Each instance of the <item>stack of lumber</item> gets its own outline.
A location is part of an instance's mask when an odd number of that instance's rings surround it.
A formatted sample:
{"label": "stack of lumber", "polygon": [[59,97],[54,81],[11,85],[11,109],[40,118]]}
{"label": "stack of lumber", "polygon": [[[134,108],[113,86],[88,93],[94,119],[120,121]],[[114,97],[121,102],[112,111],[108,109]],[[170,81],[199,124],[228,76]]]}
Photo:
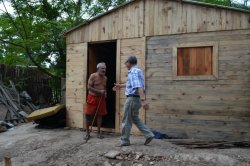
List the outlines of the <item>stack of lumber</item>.
{"label": "stack of lumber", "polygon": [[179,140],[168,140],[168,142],[170,142],[176,145],[182,146],[189,149],[207,149],[212,148],[223,149],[239,147],[242,148],[250,148],[250,141],[212,141],[194,140],[189,140],[181,139]]}
{"label": "stack of lumber", "polygon": [[26,122],[26,117],[35,110],[37,109],[34,104],[33,105],[30,98],[27,99],[25,96],[19,94],[16,89],[13,83],[11,81],[10,83],[11,87],[10,88],[6,87],[1,84],[0,85],[0,121],[2,121],[10,123],[14,125],[18,125],[20,123]]}

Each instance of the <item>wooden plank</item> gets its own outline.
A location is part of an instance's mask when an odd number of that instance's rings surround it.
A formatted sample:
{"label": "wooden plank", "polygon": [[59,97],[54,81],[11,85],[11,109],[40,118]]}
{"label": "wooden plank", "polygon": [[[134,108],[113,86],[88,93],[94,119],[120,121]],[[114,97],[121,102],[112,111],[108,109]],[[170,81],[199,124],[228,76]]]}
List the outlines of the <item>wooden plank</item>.
{"label": "wooden plank", "polygon": [[[191,7],[192,9],[192,5],[185,5],[185,6],[187,9],[187,14],[186,12],[187,16],[187,32],[192,32],[192,11]],[[194,17],[193,20],[195,19]]]}
{"label": "wooden plank", "polygon": [[[205,47],[199,47],[197,48],[196,49],[196,58],[197,62],[196,67],[195,75],[204,75],[206,74],[205,71],[205,64],[206,66],[205,61]],[[213,73],[211,73],[207,74],[210,75]]]}
{"label": "wooden plank", "polygon": [[9,157],[4,157],[5,166],[12,166],[11,158]]}
{"label": "wooden plank", "polygon": [[228,127],[222,126],[212,127],[204,125],[188,125],[182,124],[178,125],[174,124],[165,124],[161,122],[163,121],[150,121],[148,124],[151,126],[156,126],[154,127],[160,126],[167,129],[166,130],[170,129],[168,128],[176,129],[176,130],[180,129],[184,130],[188,132],[192,130],[206,131],[211,133],[222,132],[222,131],[227,132],[231,132],[231,134],[237,134],[244,133],[246,132],[247,134],[250,128],[248,127],[244,128]]}
{"label": "wooden plank", "polygon": [[[183,22],[182,18],[182,5],[184,5],[180,2],[179,2],[173,7],[175,8],[175,12],[174,13],[176,17],[172,17],[175,18],[176,18],[176,23],[175,23],[176,25],[174,29],[172,29],[176,31],[172,31],[172,34],[177,33],[183,33],[183,28],[182,30],[184,20]],[[172,1],[171,3],[173,3]]]}
{"label": "wooden plank", "polygon": [[0,114],[0,121],[4,121],[8,112],[8,107],[5,105],[1,103],[0,104],[0,111],[1,109]]}
{"label": "wooden plank", "polygon": [[118,31],[116,32],[117,34],[117,39],[121,39],[123,36],[123,23],[122,25],[123,19],[123,10],[119,10],[118,13],[119,11],[119,19],[117,25],[118,23]]}
{"label": "wooden plank", "polygon": [[241,28],[239,29],[247,29],[248,26],[249,28],[249,23],[250,25],[249,21],[248,21],[250,16],[243,13],[242,12],[240,17],[241,23]]}
{"label": "wooden plank", "polygon": [[[185,119],[186,120],[191,120],[187,123],[192,123],[192,121],[198,121],[196,120],[203,121],[215,121],[225,123],[221,125],[227,125],[227,123],[234,122],[234,125],[237,126],[241,126],[241,123],[238,122],[244,122],[245,127],[250,127],[248,122],[250,119],[250,117],[242,117],[226,116],[208,115],[191,115],[186,114],[182,115],[178,114],[170,114],[166,112],[167,113],[160,113],[154,114],[153,112],[149,112],[147,116],[149,117],[147,118],[163,118],[163,121],[165,117],[166,118],[165,122],[167,123],[171,123],[170,120],[173,120],[174,123],[183,123]],[[199,123],[201,122],[197,122],[195,123]]]}
{"label": "wooden plank", "polygon": [[200,60],[199,56],[200,56],[198,52],[197,53],[197,48],[191,48],[190,63],[189,73],[192,75],[196,75],[199,69]]}
{"label": "wooden plank", "polygon": [[182,14],[181,18],[182,24],[181,23],[182,27],[182,32],[185,33],[187,32],[187,10],[188,10],[185,5],[184,6],[182,2],[181,4],[182,8]]}
{"label": "wooden plank", "polygon": [[177,50],[177,68],[178,66],[177,73],[178,77],[180,75],[184,75],[184,62],[183,64],[184,58],[184,53],[183,55],[184,50],[179,48]]}
{"label": "wooden plank", "polygon": [[140,2],[138,12],[139,12],[139,16],[138,20],[139,18],[138,25],[139,23],[138,36],[136,37],[144,37],[145,35],[145,29],[144,25],[145,19],[145,13],[144,15],[145,11],[145,1],[143,0],[141,1]]}
{"label": "wooden plank", "polygon": [[214,77],[218,78],[218,68],[219,64],[218,59],[219,54],[218,53],[218,49],[219,45],[218,47],[219,44],[218,43],[214,43],[212,50],[213,51],[212,54],[212,64],[211,62],[212,66],[212,70],[213,76],[216,76]]}
{"label": "wooden plank", "polygon": [[73,127],[82,128],[82,127],[84,123],[83,124],[83,119],[86,119],[82,117],[84,116],[82,112],[83,111],[73,110],[72,110],[67,112],[67,116],[66,121],[67,119],[67,125],[71,127]]}
{"label": "wooden plank", "polygon": [[192,148],[190,149],[199,148],[217,148],[222,149],[227,148],[246,147],[244,148],[250,147],[250,142],[248,141],[240,141],[236,142],[234,141],[209,141],[191,140],[170,140],[170,142],[177,145],[184,146],[186,148]]}
{"label": "wooden plank", "polygon": [[212,48],[210,47],[206,47],[204,51],[206,52],[204,52],[205,56],[204,54],[205,58],[205,73],[206,75],[210,75],[213,74],[212,65],[213,67],[212,52]]}
{"label": "wooden plank", "polygon": [[166,115],[158,115],[158,117],[153,117],[149,116],[148,118],[149,118],[151,122],[160,122],[165,124],[166,125],[170,124],[173,125],[196,125],[205,126],[213,128],[213,127],[215,128],[218,126],[223,126],[227,128],[250,128],[248,121],[243,121],[243,120],[235,122],[233,121],[223,121],[228,117],[221,117],[221,119],[217,120],[206,120],[208,119],[203,120],[191,119],[187,119],[180,117],[180,119],[166,118],[161,118]]}
{"label": "wooden plank", "polygon": [[155,22],[152,22],[154,26],[154,30],[153,34],[159,34],[159,26],[161,26],[161,23],[159,21],[159,9],[160,3],[159,5],[160,0],[155,0],[154,7],[153,5],[154,10],[152,11],[154,11],[153,16],[154,16],[154,20],[153,21]]}
{"label": "wooden plank", "polygon": [[154,18],[155,20],[154,13],[154,6],[155,0],[152,0],[148,1],[144,1],[145,3],[145,24],[144,22],[145,34],[146,36],[150,36],[154,35]]}
{"label": "wooden plank", "polygon": [[[233,112],[229,110],[225,111],[226,110],[219,110],[218,108],[212,109],[211,108],[205,109],[206,108],[200,109],[195,109],[191,110],[178,106],[174,106],[173,104],[167,105],[169,106],[161,105],[163,106],[154,104],[155,107],[151,107],[150,111],[147,112],[147,114],[160,114],[160,116],[166,116],[163,114],[170,114],[177,115],[175,114],[182,115],[195,115],[199,116],[200,115],[209,116],[213,116],[215,115],[219,117],[219,116],[223,116],[238,117],[244,118],[242,117],[250,117],[250,114],[247,109],[238,110]],[[166,102],[167,104],[167,101]]]}
{"label": "wooden plank", "polygon": [[193,55],[195,50],[187,48],[184,48],[183,51],[183,62],[184,66],[183,71],[185,77],[185,75],[189,75],[191,74],[189,68],[190,70],[190,55],[191,57],[192,53]]}
{"label": "wooden plank", "polygon": [[[121,82],[121,78],[120,80],[121,74],[121,58],[120,60],[121,54],[120,55],[121,51],[121,40],[117,40],[117,45],[116,62],[116,82],[119,83]],[[120,104],[120,94],[118,91],[116,94],[116,107],[115,124],[115,130],[117,133],[120,132],[120,123],[121,125],[120,112],[121,112],[119,102]]]}
{"label": "wooden plank", "polygon": [[11,106],[12,107],[15,109],[12,111],[16,111],[14,112],[18,113],[19,109],[15,103],[13,101],[10,96],[4,88],[0,85],[0,89],[2,92],[4,96],[7,100],[6,100]]}
{"label": "wooden plank", "polygon": [[[141,46],[142,51],[141,58],[140,57],[141,65],[141,70],[142,70],[144,74],[144,78],[145,82],[144,81],[145,86],[145,90],[147,88],[146,75],[145,77],[146,67],[145,63],[146,61],[146,37],[143,37],[142,42],[142,48]],[[145,123],[146,117],[146,110],[142,108],[140,110],[141,115],[140,113],[142,121]],[[147,100],[147,95],[146,98]]]}
{"label": "wooden plank", "polygon": [[[83,122],[83,105],[85,101],[86,95],[86,85],[87,57],[87,43],[83,43],[79,44],[72,44],[67,47],[67,58],[72,58],[72,61],[67,61],[66,76],[66,96],[67,118],[67,125],[71,127],[77,127],[82,128],[84,123]],[[79,114],[74,114],[75,110],[79,110]],[[77,59],[77,63],[75,62]],[[81,115],[80,117],[78,116]]]}
{"label": "wooden plank", "polygon": [[187,14],[190,14],[191,19],[190,32],[197,32],[199,22],[199,18],[196,18],[200,16],[199,10],[197,10],[196,6],[191,5],[189,9],[190,11],[191,12]]}
{"label": "wooden plank", "polygon": [[[128,57],[128,56],[133,55],[137,57],[138,61],[138,65],[145,73],[145,58],[146,42],[146,38],[144,37],[145,38],[126,39],[122,39],[120,42],[120,56],[121,54],[120,61],[120,78],[120,82],[126,82],[127,78],[127,70],[125,67],[124,63]],[[120,113],[119,111],[120,119],[122,119],[123,113],[123,105],[125,101],[121,99],[124,99],[124,91],[120,91],[120,98],[119,103],[120,109],[119,107]],[[141,109],[140,112],[140,117],[142,121],[145,121],[146,116],[145,114],[145,110]],[[132,129],[132,133],[135,134],[139,134],[139,130],[133,126]]]}

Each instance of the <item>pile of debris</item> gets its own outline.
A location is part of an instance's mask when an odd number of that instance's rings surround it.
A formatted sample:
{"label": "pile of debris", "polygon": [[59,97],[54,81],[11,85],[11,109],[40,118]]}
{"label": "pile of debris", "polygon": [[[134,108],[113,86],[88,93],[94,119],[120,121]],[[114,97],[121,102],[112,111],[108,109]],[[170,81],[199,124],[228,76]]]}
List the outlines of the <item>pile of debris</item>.
{"label": "pile of debris", "polygon": [[1,84],[0,85],[0,126],[5,126],[6,128],[6,124],[13,124],[14,126],[20,124],[18,123],[22,123],[26,122],[26,118],[29,114],[38,109],[32,102],[32,100],[30,96],[24,90],[23,92],[19,94],[14,85],[12,81],[10,81],[11,88],[6,87]]}
{"label": "pile of debris", "polygon": [[157,163],[166,159],[166,157],[162,156],[156,156],[158,155],[153,156],[147,155],[140,152],[135,152],[125,151],[119,152],[121,151],[114,151],[112,150],[104,154],[103,155],[103,156],[111,160],[104,163],[105,166],[113,166],[111,165],[119,166],[128,164],[134,166],[152,165],[154,165]]}

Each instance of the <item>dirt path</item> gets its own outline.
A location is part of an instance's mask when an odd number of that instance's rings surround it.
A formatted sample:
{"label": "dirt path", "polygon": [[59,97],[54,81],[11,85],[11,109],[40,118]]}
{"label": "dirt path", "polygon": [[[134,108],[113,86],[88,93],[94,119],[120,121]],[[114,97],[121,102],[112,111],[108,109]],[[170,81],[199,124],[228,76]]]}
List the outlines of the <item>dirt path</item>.
{"label": "dirt path", "polygon": [[[93,134],[93,138],[86,144],[83,140],[83,133],[78,130],[56,129],[52,130],[36,129],[32,123],[28,123],[20,126],[10,131],[4,133],[0,133],[0,165],[4,165],[3,157],[10,155],[11,157],[13,166],[31,166],[35,165],[42,166],[88,166],[117,165],[132,165],[131,161],[127,161],[108,159],[102,155],[111,150],[129,153],[141,152],[145,156],[162,156],[164,159],[160,161],[155,161],[150,164],[162,166],[165,165],[173,166],[178,165],[228,165],[226,166],[235,165],[241,165],[250,166],[250,149],[203,149],[186,149],[172,144],[166,141],[160,140],[155,140],[148,146],[143,146],[144,138],[142,137],[132,137],[131,141],[133,145],[128,147],[118,148],[114,146],[119,140],[119,136],[105,135],[106,138],[102,140],[95,138],[95,133]],[[133,165],[149,165],[150,161],[144,159]]]}

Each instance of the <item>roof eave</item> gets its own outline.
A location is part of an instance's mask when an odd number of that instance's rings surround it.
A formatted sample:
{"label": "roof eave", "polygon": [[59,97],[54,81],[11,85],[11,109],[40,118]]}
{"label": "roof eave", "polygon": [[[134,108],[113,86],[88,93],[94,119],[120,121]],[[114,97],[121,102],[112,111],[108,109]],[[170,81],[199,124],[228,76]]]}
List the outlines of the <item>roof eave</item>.
{"label": "roof eave", "polygon": [[136,1],[139,1],[137,0],[132,0],[130,1],[129,1],[114,8],[108,11],[98,15],[86,21],[85,22],[78,25],[68,30],[61,33],[61,36],[65,36],[72,31],[77,29],[83,26],[87,25],[91,22],[97,19],[99,19],[99,18],[104,16],[115,11]]}

